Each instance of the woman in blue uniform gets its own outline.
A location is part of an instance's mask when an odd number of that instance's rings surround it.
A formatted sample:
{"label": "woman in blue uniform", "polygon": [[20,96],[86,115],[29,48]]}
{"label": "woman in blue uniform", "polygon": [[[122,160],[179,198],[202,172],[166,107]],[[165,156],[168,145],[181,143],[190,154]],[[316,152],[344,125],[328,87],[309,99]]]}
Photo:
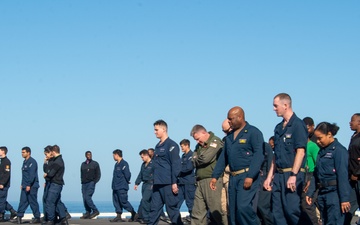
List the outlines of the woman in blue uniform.
{"label": "woman in blue uniform", "polygon": [[336,138],[334,138],[340,128],[334,124],[331,124],[327,122],[322,122],[315,128],[315,134],[317,138],[317,144],[321,147],[318,155],[313,179],[311,181],[311,185],[306,197],[306,200],[309,205],[312,203],[312,198],[316,189],[319,189],[318,202],[323,220],[323,225],[343,225],[345,217],[345,213],[349,211],[350,207],[350,188],[348,180],[348,153],[345,147],[340,144]]}

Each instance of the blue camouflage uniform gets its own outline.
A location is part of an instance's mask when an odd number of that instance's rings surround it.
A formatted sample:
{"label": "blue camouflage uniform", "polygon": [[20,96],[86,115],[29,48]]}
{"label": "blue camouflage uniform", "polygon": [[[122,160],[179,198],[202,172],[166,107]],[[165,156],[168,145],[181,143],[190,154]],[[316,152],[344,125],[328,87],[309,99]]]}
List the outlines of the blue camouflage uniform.
{"label": "blue camouflage uniform", "polygon": [[[258,220],[256,212],[257,204],[257,200],[256,196],[260,186],[260,180],[259,176],[260,168],[264,158],[263,147],[264,141],[263,136],[260,130],[246,122],[245,126],[235,138],[233,132],[226,136],[224,147],[213,172],[212,177],[218,179],[224,171],[228,164],[230,168],[229,193],[230,224],[235,225],[235,224],[250,225],[258,224]],[[252,178],[253,182],[249,190],[244,190],[244,182],[246,178]]]}
{"label": "blue camouflage uniform", "polygon": [[132,206],[128,200],[128,194],[130,179],[131,179],[131,175],[128,163],[123,159],[119,162],[116,162],[114,167],[112,183],[113,196],[113,204],[115,208],[116,213],[118,214],[122,214],[123,208],[125,209],[129,212],[134,212],[134,210]]}
{"label": "blue camouflage uniform", "polygon": [[[304,169],[305,160],[303,160],[301,168],[298,172],[296,179],[296,191],[294,192],[287,188],[287,182],[291,172],[295,159],[296,152],[298,148],[306,149],[308,138],[308,132],[305,123],[300,119],[299,119],[294,112],[284,129],[283,126],[284,120],[275,127],[274,134],[274,151],[276,168],[273,181],[272,194],[272,202],[274,222],[278,225],[297,225],[301,214],[300,203],[301,194],[303,189],[304,175]],[[288,172],[284,172],[285,169]]]}
{"label": "blue camouflage uniform", "polygon": [[181,162],[181,170],[178,178],[179,198],[179,208],[181,208],[181,206],[185,199],[185,201],[191,218],[191,212],[193,207],[194,201],[194,197],[196,188],[195,183],[195,177],[194,166],[192,161],[193,151],[190,150],[188,153],[182,155]]}
{"label": "blue camouflage uniform", "polygon": [[147,225],[154,225],[158,223],[161,212],[162,214],[164,203],[166,206],[166,210],[172,223],[175,224],[182,224],[180,213],[178,205],[179,200],[178,195],[175,195],[172,191],[172,184],[177,184],[177,177],[180,171],[181,165],[180,166],[179,148],[178,144],[169,138],[168,138],[163,142],[157,144],[155,148],[153,160],[154,164],[154,181],[152,198],[151,203],[150,223]]}
{"label": "blue camouflage uniform", "polygon": [[318,195],[318,202],[323,221],[323,224],[344,225],[345,214],[341,212],[341,202],[350,202],[350,194],[351,188],[348,179],[348,153],[345,147],[344,147],[335,139],[329,146],[321,148],[318,154],[315,170],[307,196],[314,198],[313,197],[316,190],[316,185],[319,190]]}
{"label": "blue camouflage uniform", "polygon": [[147,164],[147,166],[145,162],[142,163],[141,169],[135,182],[135,185],[139,185],[142,181],[143,182],[142,187],[142,197],[138,212],[140,211],[141,212],[141,216],[144,221],[150,221],[151,201],[153,185],[153,173],[154,171],[153,162],[152,160]]}
{"label": "blue camouflage uniform", "polygon": [[[30,157],[29,159],[25,159],[23,163],[22,170],[22,175],[21,192],[19,205],[17,213],[18,218],[19,217],[23,217],[26,210],[30,203],[30,206],[33,212],[34,217],[38,219],[40,218],[39,204],[38,204],[37,200],[37,196],[39,187],[38,172],[38,166],[36,161],[34,158]],[[30,187],[30,191],[28,193],[26,190],[27,185],[28,186]]]}

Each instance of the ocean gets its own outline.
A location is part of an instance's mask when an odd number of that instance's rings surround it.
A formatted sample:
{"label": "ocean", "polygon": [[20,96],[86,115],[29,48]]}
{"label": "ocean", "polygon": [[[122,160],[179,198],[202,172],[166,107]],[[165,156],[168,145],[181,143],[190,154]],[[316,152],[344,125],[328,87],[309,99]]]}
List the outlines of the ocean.
{"label": "ocean", "polygon": [[[84,213],[85,211],[82,201],[63,201],[68,210],[69,213]],[[94,201],[95,204],[100,212],[104,213],[106,212],[110,213],[114,212],[114,207],[112,201]],[[140,202],[136,201],[130,201],[136,212],[138,209]],[[9,202],[14,208],[16,211],[18,207],[18,202],[17,202],[11,201],[13,202]],[[186,206],[184,202],[180,210],[182,212],[186,212],[188,211]],[[26,209],[26,213],[32,213],[30,206]],[[40,212],[42,212],[43,207],[41,202],[39,202],[40,208]],[[166,212],[165,208],[164,211]],[[126,210],[123,211],[126,212]]]}

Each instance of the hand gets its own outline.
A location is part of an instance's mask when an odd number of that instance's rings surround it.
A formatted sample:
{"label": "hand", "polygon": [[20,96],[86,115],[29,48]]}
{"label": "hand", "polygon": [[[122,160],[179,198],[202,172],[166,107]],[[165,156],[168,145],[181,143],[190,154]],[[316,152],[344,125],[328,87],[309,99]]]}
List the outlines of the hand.
{"label": "hand", "polygon": [[272,180],[268,178],[264,181],[263,186],[263,188],[267,191],[272,191],[271,181]]}
{"label": "hand", "polygon": [[43,177],[45,178],[47,175],[47,173],[44,173]]}
{"label": "hand", "polygon": [[178,194],[178,188],[176,183],[174,184],[172,184],[172,191],[175,195]]}
{"label": "hand", "polygon": [[350,206],[351,208],[350,202],[343,202],[342,201],[341,206],[342,213],[346,213],[350,211]]}
{"label": "hand", "polygon": [[137,190],[138,186],[139,185],[135,185],[134,188],[134,190]]}
{"label": "hand", "polygon": [[248,177],[246,179],[245,177],[244,185],[245,186],[243,186],[245,190],[249,190],[251,188],[253,181],[253,179]]}
{"label": "hand", "polygon": [[209,184],[210,185],[210,189],[214,191],[216,190],[216,185],[217,179],[216,178],[212,178]]}
{"label": "hand", "polygon": [[311,205],[312,203],[312,198],[311,198],[308,196],[306,196],[306,201],[308,205]]}
{"label": "hand", "polygon": [[304,193],[307,193],[308,189],[310,185],[310,181],[307,181],[305,186],[303,190]]}
{"label": "hand", "polygon": [[352,174],[350,179],[353,181],[357,181],[358,179],[358,177]]}
{"label": "hand", "polygon": [[5,187],[2,185],[0,185],[0,189],[3,189]]}
{"label": "hand", "polygon": [[29,192],[31,188],[30,186],[26,186],[26,192]]}
{"label": "hand", "polygon": [[287,188],[288,188],[293,192],[297,191],[296,190],[296,176],[289,176],[287,183]]}

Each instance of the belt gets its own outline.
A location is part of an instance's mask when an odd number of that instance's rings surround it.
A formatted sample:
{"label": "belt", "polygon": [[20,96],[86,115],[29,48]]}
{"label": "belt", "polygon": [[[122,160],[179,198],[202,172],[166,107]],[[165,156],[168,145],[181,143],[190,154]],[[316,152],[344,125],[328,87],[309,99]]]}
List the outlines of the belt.
{"label": "belt", "polygon": [[331,181],[326,181],[318,183],[317,185],[319,189],[322,188],[324,188],[330,186],[335,186],[337,185],[337,181],[335,180],[329,180]]}
{"label": "belt", "polygon": [[[280,174],[287,172],[291,172],[292,170],[292,168],[277,168],[278,173],[282,173]],[[305,172],[305,169],[304,168],[300,168],[301,173],[302,172]]]}
{"label": "belt", "polygon": [[246,169],[243,169],[235,171],[231,171],[230,174],[233,176],[237,176],[235,175],[241,174],[245,172],[249,171],[249,168],[244,168]]}

